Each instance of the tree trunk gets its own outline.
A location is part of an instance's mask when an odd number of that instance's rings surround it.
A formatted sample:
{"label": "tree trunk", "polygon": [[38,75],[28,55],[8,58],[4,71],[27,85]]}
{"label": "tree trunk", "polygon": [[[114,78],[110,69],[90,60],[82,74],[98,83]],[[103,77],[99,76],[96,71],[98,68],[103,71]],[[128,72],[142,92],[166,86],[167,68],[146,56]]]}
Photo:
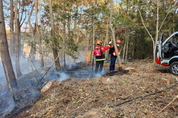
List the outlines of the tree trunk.
{"label": "tree trunk", "polygon": [[[94,14],[92,18],[92,30],[93,32],[92,32],[92,43],[91,44],[94,44],[92,45],[92,52],[93,52],[94,49],[95,47],[95,24],[94,24]],[[93,67],[94,67],[94,64],[95,62],[94,59],[95,58],[94,56],[93,53],[91,53],[92,62],[91,63],[92,64],[92,72],[93,72]],[[90,40],[89,40],[90,41]],[[90,44],[90,43],[89,44]],[[90,47],[90,46],[89,46]]]}
{"label": "tree trunk", "polygon": [[9,53],[7,40],[6,33],[5,24],[4,19],[3,6],[2,0],[0,0],[0,10],[1,8],[0,13],[0,37],[1,35],[0,40],[0,53],[4,70],[6,77],[7,82],[9,87],[11,91],[12,92],[18,89],[18,88],[15,75],[13,69],[12,64]]}
{"label": "tree trunk", "polygon": [[153,41],[153,59],[154,61],[153,62],[155,63],[156,49],[156,44],[158,40],[158,36],[159,32],[158,27],[159,29],[159,6],[160,2],[158,0],[157,4],[157,8],[156,6],[157,11],[155,12],[157,12],[156,19],[156,30],[155,41]]}
{"label": "tree trunk", "polygon": [[126,43],[125,41],[126,45],[125,56],[125,60],[128,60],[128,52],[129,46],[128,48],[129,40],[129,36],[127,34],[125,38],[126,38]]}
{"label": "tree trunk", "polygon": [[39,43],[40,55],[41,63],[41,67],[44,67],[45,66],[44,55],[43,48],[42,44],[43,46],[42,39],[43,39],[40,31],[39,34],[40,35],[39,38]]}
{"label": "tree trunk", "polygon": [[35,53],[35,45],[34,44],[35,40],[34,36],[35,38],[35,30],[34,32],[35,28],[35,26],[33,29],[31,22],[31,18],[33,11],[34,7],[32,5],[31,11],[30,9],[28,20],[29,27],[31,34],[31,38],[32,36],[31,41],[31,47],[29,56],[31,61],[34,61],[35,59],[35,55],[34,57]]}
{"label": "tree trunk", "polygon": [[59,71],[60,69],[60,65],[58,51],[57,47],[55,43],[55,39],[54,24],[53,17],[52,4],[52,0],[49,0],[49,8],[50,14],[51,28],[51,38],[53,47],[52,45],[52,47],[54,60],[55,62],[56,70]]}
{"label": "tree trunk", "polygon": [[64,65],[64,71],[66,68],[66,49],[67,51],[65,42],[66,40],[66,34],[65,36],[66,32],[66,27],[65,29],[66,25],[65,20],[63,23],[63,37],[62,35],[63,43],[63,59],[64,63],[63,61]]}
{"label": "tree trunk", "polygon": [[10,48],[9,46],[10,50],[10,54],[13,59],[15,58],[15,44],[14,31],[14,8],[13,4],[14,4],[13,0],[10,0],[10,15],[11,13],[10,18]]}
{"label": "tree trunk", "polygon": [[110,27],[112,34],[112,42],[114,43],[114,47],[116,51],[118,64],[119,70],[121,67],[120,54],[118,54],[118,50],[116,45],[115,36],[115,32],[113,28],[112,27],[112,16],[113,12],[112,14],[113,10],[113,0],[110,0]]}
{"label": "tree trunk", "polygon": [[19,40],[20,34],[20,25],[18,15],[19,11],[18,13],[18,0],[16,0],[15,5],[15,46],[16,50],[15,48],[16,58],[15,60],[16,64],[15,62],[16,66],[15,64],[16,69],[16,73],[17,77],[20,77],[22,74],[20,68],[20,38]]}
{"label": "tree trunk", "polygon": [[126,48],[126,40],[125,42],[122,49],[123,49],[122,56],[124,61],[126,61],[126,50],[125,52]]}
{"label": "tree trunk", "polygon": [[[44,67],[45,66],[44,55],[44,48],[42,40],[43,38],[43,34],[42,36],[43,32],[41,29],[39,32],[38,30],[39,34],[38,32],[39,36],[39,45],[40,55],[41,63],[41,67]],[[42,27],[41,26],[41,28],[42,28]]]}
{"label": "tree trunk", "polygon": [[[109,39],[109,24],[107,20],[107,26],[106,37],[104,43],[104,45],[108,45]],[[106,56],[107,61],[109,58],[109,50],[106,50],[106,54],[105,52]]]}

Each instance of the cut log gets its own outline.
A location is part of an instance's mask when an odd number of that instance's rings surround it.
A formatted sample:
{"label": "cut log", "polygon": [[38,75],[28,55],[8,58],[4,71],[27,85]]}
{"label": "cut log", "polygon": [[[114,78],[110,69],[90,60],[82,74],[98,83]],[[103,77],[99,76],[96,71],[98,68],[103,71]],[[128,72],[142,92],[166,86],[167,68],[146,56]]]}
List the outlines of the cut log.
{"label": "cut log", "polygon": [[123,69],[128,71],[131,72],[135,72],[135,68],[131,67],[126,67],[128,68]]}
{"label": "cut log", "polygon": [[52,80],[50,80],[41,90],[42,93],[47,91],[51,86],[54,81],[57,81],[54,79]]}

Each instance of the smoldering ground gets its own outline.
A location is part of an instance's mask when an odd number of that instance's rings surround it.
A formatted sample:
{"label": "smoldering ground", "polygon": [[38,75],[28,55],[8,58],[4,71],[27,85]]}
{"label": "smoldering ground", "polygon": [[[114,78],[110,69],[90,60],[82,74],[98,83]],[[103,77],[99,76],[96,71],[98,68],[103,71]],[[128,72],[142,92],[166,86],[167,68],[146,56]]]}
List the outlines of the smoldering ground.
{"label": "smoldering ground", "polygon": [[[18,88],[19,86],[18,94],[23,98],[19,101],[14,101],[12,94],[9,89],[7,85],[3,68],[2,63],[0,63],[0,69],[2,73],[1,72],[0,78],[1,82],[0,83],[1,84],[0,88],[0,97],[2,98],[0,101],[1,106],[0,107],[0,117],[6,117],[12,116],[17,113],[24,108],[29,105],[31,105],[38,100],[39,95],[40,97],[40,92],[39,92],[45,84],[49,81],[53,79],[57,79],[55,80],[60,81],[70,78],[79,78],[77,79],[86,78],[88,79],[94,77],[99,77],[105,74],[107,70],[105,68],[101,74],[94,74],[94,67],[91,65],[86,65],[83,63],[85,58],[83,57],[85,56],[78,56],[81,58],[75,60],[70,57],[69,56],[66,60],[67,63],[65,67],[61,65],[61,71],[59,72],[56,71],[54,66],[50,67],[52,63],[51,59],[46,60],[46,67],[41,68],[40,65],[40,61],[36,60],[32,62],[30,59],[25,58],[21,58],[21,69],[23,74],[21,77],[17,78]],[[61,58],[60,62],[63,63],[63,61]],[[14,68],[14,63],[13,66]]]}

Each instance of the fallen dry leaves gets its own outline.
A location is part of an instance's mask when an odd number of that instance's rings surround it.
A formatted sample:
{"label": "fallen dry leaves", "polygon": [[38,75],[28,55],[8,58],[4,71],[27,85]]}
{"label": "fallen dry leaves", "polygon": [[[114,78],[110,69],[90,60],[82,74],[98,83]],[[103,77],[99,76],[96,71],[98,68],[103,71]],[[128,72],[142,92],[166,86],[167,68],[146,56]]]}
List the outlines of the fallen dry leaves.
{"label": "fallen dry leaves", "polygon": [[[170,106],[160,113],[157,113],[168,104],[174,97],[178,95],[178,87],[176,86],[163,92],[152,95],[145,97],[136,99],[118,106],[114,106],[125,101],[141,96],[153,93],[164,89],[178,82],[176,80],[177,77],[172,75],[168,72],[166,67],[155,65],[149,62],[136,61],[134,62],[122,63],[122,68],[131,67],[135,69],[135,71],[127,73],[117,73],[112,76],[103,76],[98,78],[84,79],[69,78],[60,82],[54,81],[50,89],[43,93],[41,93],[40,99],[32,106],[28,108],[16,116],[15,118],[78,118],[127,118],[131,117],[144,118],[173,118],[178,117],[178,102],[173,102]],[[105,67],[108,67],[108,64],[105,64]]]}

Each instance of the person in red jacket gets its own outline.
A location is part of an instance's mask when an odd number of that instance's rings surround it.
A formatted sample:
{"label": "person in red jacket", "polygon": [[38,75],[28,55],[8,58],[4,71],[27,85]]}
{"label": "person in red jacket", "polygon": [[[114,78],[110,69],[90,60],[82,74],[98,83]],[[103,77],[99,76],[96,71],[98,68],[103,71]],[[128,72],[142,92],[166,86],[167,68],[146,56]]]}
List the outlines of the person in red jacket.
{"label": "person in red jacket", "polygon": [[[115,64],[117,57],[116,51],[114,47],[115,46],[112,46],[109,51],[110,56],[111,54],[110,59],[110,69],[109,67],[110,71],[114,71],[115,69]],[[116,42],[117,50],[118,48],[118,53],[120,53],[120,48],[121,40],[117,40]]]}
{"label": "person in red jacket", "polygon": [[103,65],[105,60],[105,56],[104,52],[111,47],[110,45],[106,46],[107,47],[102,46],[102,41],[100,40],[99,39],[96,43],[97,47],[94,49],[93,53],[95,56],[95,60],[96,64],[95,69],[95,73],[101,73],[103,68]]}

